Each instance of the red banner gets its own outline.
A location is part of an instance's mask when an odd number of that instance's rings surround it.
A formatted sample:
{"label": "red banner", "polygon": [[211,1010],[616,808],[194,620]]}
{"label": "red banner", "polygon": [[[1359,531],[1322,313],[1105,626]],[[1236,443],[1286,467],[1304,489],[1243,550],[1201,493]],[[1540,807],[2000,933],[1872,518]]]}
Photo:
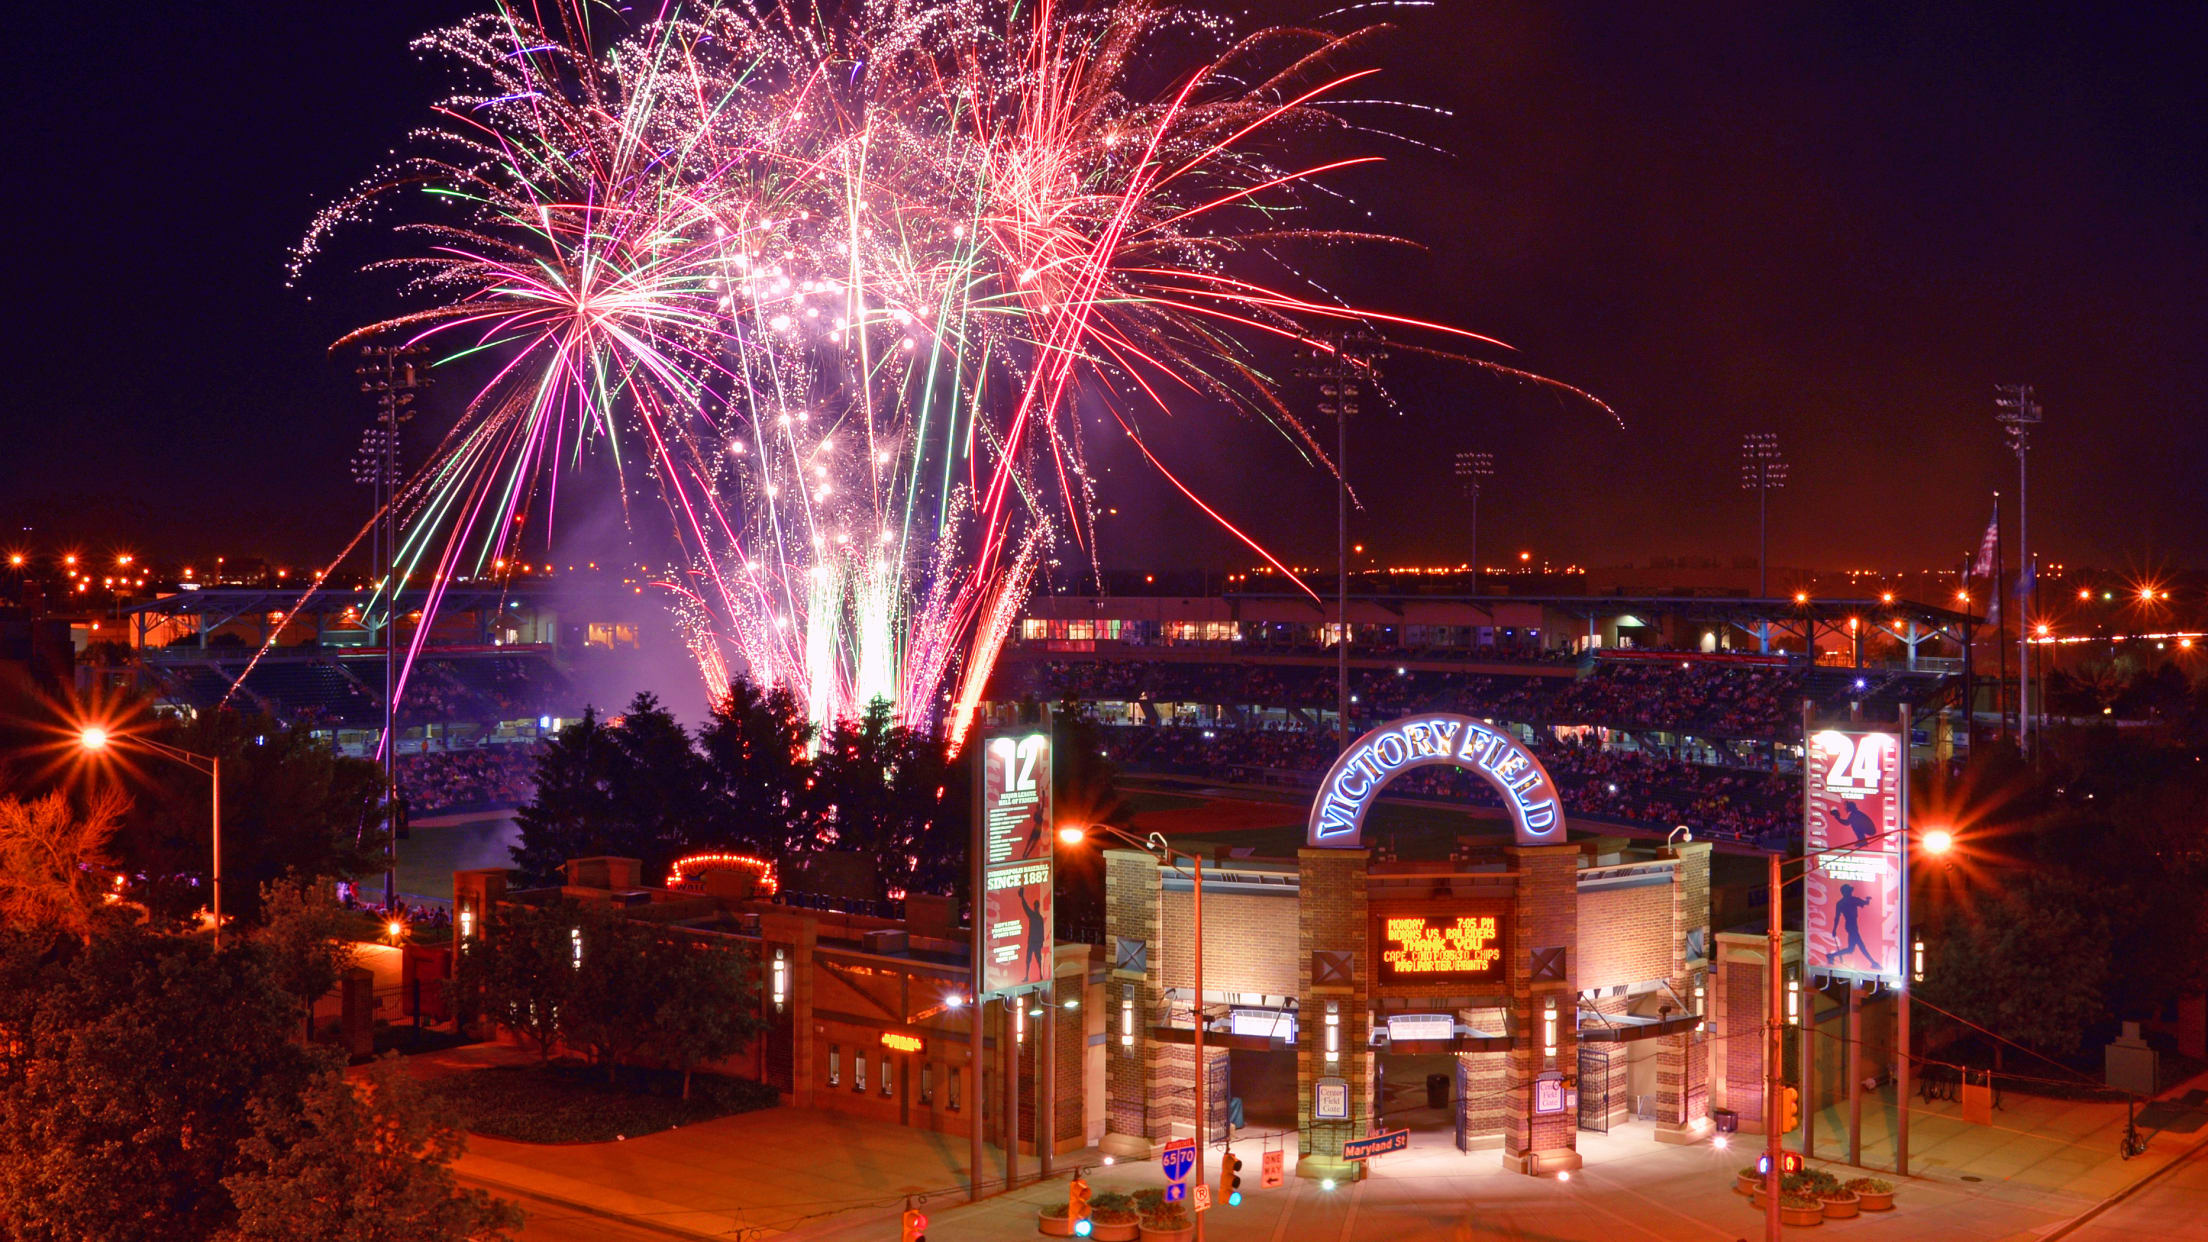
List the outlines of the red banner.
{"label": "red banner", "polygon": [[1905,805],[1901,737],[1892,731],[1825,730],[1810,737],[1805,755],[1805,855],[1812,857],[1803,881],[1807,967],[1809,973],[1901,983],[1904,979],[1905,897],[1903,862]]}
{"label": "red banner", "polygon": [[1050,982],[1053,968],[1052,904],[1054,843],[1051,812],[1050,737],[1044,731],[988,737],[982,749],[980,819],[983,856],[980,936],[980,990],[985,997]]}

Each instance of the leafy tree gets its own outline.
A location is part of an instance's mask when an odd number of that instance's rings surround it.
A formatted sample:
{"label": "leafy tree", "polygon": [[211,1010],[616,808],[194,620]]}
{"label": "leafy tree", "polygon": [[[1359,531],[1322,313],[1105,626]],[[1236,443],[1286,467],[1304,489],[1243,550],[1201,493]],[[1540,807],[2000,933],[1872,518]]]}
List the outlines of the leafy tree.
{"label": "leafy tree", "polygon": [[[619,1063],[630,1059],[645,1042],[656,999],[653,994],[667,984],[661,959],[666,955],[654,928],[623,917],[620,911],[605,905],[586,904],[569,907],[571,946],[567,970],[573,976],[571,996],[562,1014],[562,1039],[569,1045],[586,1050],[613,1082]],[[575,943],[580,943],[581,961],[577,966],[572,955]]]}
{"label": "leafy tree", "polygon": [[273,981],[265,958],[254,945],[237,945],[217,954],[198,937],[164,937],[128,926],[99,934],[67,962],[44,961],[23,952],[20,938],[0,959],[0,1010],[11,1038],[0,1050],[0,1236],[55,1242],[181,1242],[216,1237],[232,1224],[233,1211],[222,1179],[246,1170],[243,1145],[254,1131],[254,1102],[278,1113],[292,1106],[312,1076],[331,1067],[326,1055],[293,1039],[293,1001]]}
{"label": "leafy tree", "polygon": [[556,735],[540,759],[537,788],[531,803],[516,813],[523,842],[513,850],[516,865],[534,882],[551,883],[567,859],[607,854],[641,859],[648,877],[662,877],[671,863],[694,845],[698,831],[709,822],[713,809],[706,766],[687,731],[651,694],[638,694],[622,717],[603,723],[593,712]]}
{"label": "leafy tree", "polygon": [[254,937],[266,953],[273,981],[311,1016],[313,1004],[336,987],[346,972],[356,966],[359,956],[353,936],[359,930],[356,920],[335,901],[333,882],[325,877],[311,880],[287,879],[265,885],[260,898],[264,924]]}
{"label": "leafy tree", "polygon": [[372,1063],[358,1083],[335,1071],[316,1077],[294,1109],[263,1100],[253,1103],[254,1132],[241,1146],[246,1168],[223,1180],[237,1206],[237,1223],[223,1242],[290,1242],[302,1238],[344,1242],[505,1242],[521,1224],[520,1211],[480,1190],[459,1188],[448,1166],[465,1150],[465,1136],[392,1056]]}
{"label": "leafy tree", "polygon": [[739,676],[713,707],[711,718],[699,736],[717,804],[715,819],[726,844],[745,847],[781,866],[799,844],[812,802],[809,750],[815,731],[798,699],[784,686],[763,691]]}
{"label": "leafy tree", "polygon": [[[160,740],[221,761],[226,916],[257,922],[261,886],[283,876],[355,876],[382,869],[383,838],[373,813],[380,799],[381,775],[373,762],[340,756],[302,727],[288,727],[268,717],[214,711],[158,733]],[[117,746],[117,759],[129,763],[121,778],[146,790],[117,840],[117,852],[127,869],[147,876],[146,899],[155,912],[178,919],[207,902],[199,877],[207,876],[211,863],[211,782],[205,774],[164,759],[142,759]]]}
{"label": "leafy tree", "polygon": [[67,795],[57,791],[26,802],[12,796],[0,797],[0,920],[17,929],[35,929],[88,942],[111,893],[95,870],[113,863],[110,845],[128,803],[113,791],[94,794],[85,813],[79,816]]}
{"label": "leafy tree", "polygon": [[1973,908],[1950,913],[1932,936],[1921,994],[1934,1005],[1977,1026],[2053,1057],[2074,1053],[2081,1045],[2084,1031],[2104,1018],[2107,922],[2096,892],[2061,874],[2024,873],[2014,876],[1993,897]]}
{"label": "leafy tree", "polygon": [[572,1009],[580,988],[580,973],[575,964],[573,934],[586,916],[581,907],[564,900],[542,908],[503,905],[493,914],[482,935],[469,938],[456,959],[452,986],[456,1010],[465,1017],[483,1016],[536,1041],[541,1060],[549,1061],[553,1048],[566,1038]]}
{"label": "leafy tree", "polygon": [[746,953],[655,937],[652,953],[652,970],[634,984],[648,1008],[641,1051],[683,1074],[682,1098],[689,1099],[692,1074],[698,1066],[736,1055],[764,1028],[755,984],[756,964]]}

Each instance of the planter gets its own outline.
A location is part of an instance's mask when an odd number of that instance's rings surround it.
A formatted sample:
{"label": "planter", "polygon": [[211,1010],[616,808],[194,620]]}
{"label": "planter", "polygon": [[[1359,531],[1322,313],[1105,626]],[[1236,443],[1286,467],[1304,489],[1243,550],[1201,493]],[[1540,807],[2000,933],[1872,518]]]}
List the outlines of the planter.
{"label": "planter", "polygon": [[1097,1221],[1092,1216],[1092,1242],[1138,1242],[1139,1232],[1139,1221],[1112,1222]]}
{"label": "planter", "polygon": [[1734,1186],[1735,1192],[1744,1195],[1756,1195],[1761,1188],[1764,1180],[1760,1175],[1744,1174],[1736,1174],[1736,1180]]}
{"label": "planter", "polygon": [[1805,1226],[1821,1225],[1826,1219],[1821,1205],[1806,1207],[1789,1206],[1782,1200],[1781,1209],[1781,1220],[1784,1225]]}
{"label": "planter", "polygon": [[1868,1191],[1857,1191],[1860,1209],[1864,1211],[1885,1211],[1892,1210],[1894,1206],[1894,1192],[1875,1193]]}
{"label": "planter", "polygon": [[1072,1237],[1072,1229],[1069,1217],[1062,1210],[1054,1215],[1047,1212],[1039,1214],[1038,1232],[1044,1236],[1061,1237]]}
{"label": "planter", "polygon": [[1146,1224],[1141,1226],[1139,1234],[1140,1242],[1193,1242],[1195,1225],[1191,1224],[1173,1229],[1156,1229]]}
{"label": "planter", "polygon": [[1843,1191],[1839,1195],[1821,1196],[1823,1216],[1827,1219],[1850,1219],[1859,1215],[1861,1200],[1858,1194],[1854,1192]]}

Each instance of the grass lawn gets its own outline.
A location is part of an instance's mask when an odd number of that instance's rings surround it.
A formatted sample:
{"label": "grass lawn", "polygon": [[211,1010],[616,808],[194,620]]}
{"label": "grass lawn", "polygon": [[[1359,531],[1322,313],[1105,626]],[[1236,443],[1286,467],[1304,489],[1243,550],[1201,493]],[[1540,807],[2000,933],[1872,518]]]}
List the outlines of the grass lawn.
{"label": "grass lawn", "polygon": [[499,1066],[460,1072],[430,1083],[431,1092],[451,1107],[468,1131],[491,1137],[531,1143],[601,1142],[647,1134],[685,1124],[773,1106],[778,1100],[773,1088],[747,1080],[694,1075],[689,1100],[680,1099],[681,1075],[661,1070],[621,1069],[618,1085],[608,1085],[605,1070],[564,1060],[544,1066]]}

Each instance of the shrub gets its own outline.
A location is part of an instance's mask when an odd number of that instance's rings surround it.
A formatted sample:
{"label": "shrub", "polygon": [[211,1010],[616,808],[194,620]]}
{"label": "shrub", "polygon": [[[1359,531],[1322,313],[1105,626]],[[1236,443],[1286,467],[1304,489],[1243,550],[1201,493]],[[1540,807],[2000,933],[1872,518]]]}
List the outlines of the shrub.
{"label": "shrub", "polygon": [[1809,1211],[1822,1210],[1822,1202],[1818,1198],[1792,1194],[1782,1195],[1781,1206],[1787,1209]]}
{"label": "shrub", "polygon": [[1095,1195],[1091,1203],[1091,1219],[1099,1223],[1118,1224],[1136,1223],[1140,1216],[1134,1196],[1124,1192],[1106,1191]]}
{"label": "shrub", "polygon": [[1187,1229],[1193,1225],[1193,1218],[1188,1208],[1182,1203],[1161,1203],[1156,1209],[1143,1212],[1140,1223],[1146,1228],[1162,1231]]}
{"label": "shrub", "polygon": [[1883,1179],[1865,1177],[1852,1179],[1845,1183],[1845,1189],[1861,1194],[1865,1193],[1879,1195],[1892,1194],[1895,1188],[1893,1184]]}

